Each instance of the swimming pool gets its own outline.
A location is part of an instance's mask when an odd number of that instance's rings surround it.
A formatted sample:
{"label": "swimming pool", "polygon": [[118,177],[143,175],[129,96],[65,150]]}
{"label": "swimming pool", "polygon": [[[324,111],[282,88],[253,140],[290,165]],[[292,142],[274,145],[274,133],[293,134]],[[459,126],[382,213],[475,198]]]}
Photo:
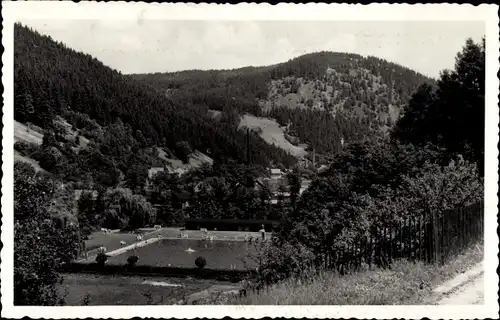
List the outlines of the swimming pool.
{"label": "swimming pool", "polygon": [[181,239],[176,240],[170,239],[165,239],[140,248],[134,249],[123,254],[109,258],[108,264],[126,264],[128,257],[135,254],[139,257],[138,265],[159,266],[186,267],[192,268],[196,266],[194,262],[197,257],[202,256],[206,259],[207,263],[206,268],[215,269],[235,269],[239,270],[254,269],[257,265],[255,260],[259,245],[242,241],[225,241],[217,240],[213,241],[203,240]]}

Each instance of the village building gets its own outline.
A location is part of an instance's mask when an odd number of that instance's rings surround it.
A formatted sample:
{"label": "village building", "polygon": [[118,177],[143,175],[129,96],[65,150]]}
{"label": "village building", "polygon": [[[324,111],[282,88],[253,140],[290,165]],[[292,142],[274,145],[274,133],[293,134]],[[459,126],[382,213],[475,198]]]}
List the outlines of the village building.
{"label": "village building", "polygon": [[282,169],[276,168],[272,168],[271,167],[270,172],[271,179],[279,179],[283,178],[283,174],[281,170]]}
{"label": "village building", "polygon": [[92,195],[92,199],[93,201],[97,200],[98,194],[99,193],[95,190],[91,190],[78,189],[74,190],[74,199],[77,203],[81,198],[81,197],[84,192],[89,193]]}
{"label": "village building", "polygon": [[[258,190],[267,189],[270,193],[270,203],[274,205],[278,204],[280,199],[285,203],[289,203],[290,199],[290,194],[288,182],[286,176],[281,169],[275,169],[273,168],[269,170],[271,172],[270,177],[258,178],[256,181],[255,189]],[[301,183],[301,187],[299,191],[300,196],[309,186],[312,180],[303,179]]]}

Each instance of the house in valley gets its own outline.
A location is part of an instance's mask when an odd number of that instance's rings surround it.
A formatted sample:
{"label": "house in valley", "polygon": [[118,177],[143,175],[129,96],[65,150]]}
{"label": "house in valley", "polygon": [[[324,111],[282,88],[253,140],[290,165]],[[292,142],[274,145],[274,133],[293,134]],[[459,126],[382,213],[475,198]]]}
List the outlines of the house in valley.
{"label": "house in valley", "polygon": [[273,179],[279,179],[283,178],[283,172],[278,168],[271,168],[270,171],[270,178]]}
{"label": "house in valley", "polygon": [[[268,190],[270,195],[270,203],[274,205],[278,203],[281,198],[285,204],[290,201],[290,192],[288,182],[285,176],[278,179],[268,178],[262,178],[256,179],[256,190]],[[302,179],[300,188],[299,192],[299,196],[310,186],[311,180],[306,179]]]}
{"label": "house in valley", "polygon": [[92,197],[91,199],[94,201],[97,199],[98,195],[98,191],[94,190],[87,190],[81,189],[77,189],[75,190],[74,191],[74,201],[78,202],[81,198],[82,194],[86,193],[90,193]]}

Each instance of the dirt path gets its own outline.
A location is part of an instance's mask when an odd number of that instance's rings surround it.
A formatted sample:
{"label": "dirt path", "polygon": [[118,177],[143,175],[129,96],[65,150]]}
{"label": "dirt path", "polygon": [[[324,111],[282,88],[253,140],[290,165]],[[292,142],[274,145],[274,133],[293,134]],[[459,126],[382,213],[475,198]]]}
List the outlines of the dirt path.
{"label": "dirt path", "polygon": [[436,293],[440,294],[440,298],[437,303],[440,305],[459,305],[484,304],[484,273],[482,265],[481,263],[467,272],[452,279],[435,290]]}
{"label": "dirt path", "polygon": [[484,302],[484,273],[473,281],[465,285],[449,296],[443,299],[438,303],[441,305],[460,305],[483,304]]}

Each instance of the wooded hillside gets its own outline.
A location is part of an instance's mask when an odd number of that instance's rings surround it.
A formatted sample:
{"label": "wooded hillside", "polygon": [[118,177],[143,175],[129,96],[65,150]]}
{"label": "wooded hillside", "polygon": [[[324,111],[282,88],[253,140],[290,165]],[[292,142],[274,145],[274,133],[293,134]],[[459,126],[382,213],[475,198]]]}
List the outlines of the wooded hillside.
{"label": "wooded hillside", "polygon": [[338,52],[320,52],[304,55],[277,65],[262,67],[249,67],[232,70],[215,70],[205,71],[195,70],[171,73],[139,74],[129,76],[147,84],[164,94],[172,101],[181,101],[192,104],[203,110],[207,109],[229,112],[229,110],[261,116],[276,118],[281,125],[289,125],[290,133],[298,137],[319,153],[339,152],[341,137],[347,142],[358,141],[364,137],[387,133],[397,120],[401,111],[420,84],[427,83],[433,85],[434,81],[412,70],[382,59]]}
{"label": "wooded hillside", "polygon": [[[109,146],[113,149],[120,148],[130,149],[137,141],[137,147],[143,148],[155,145],[168,148],[182,154],[180,142],[191,150],[198,150],[207,154],[218,161],[227,161],[232,159],[238,162],[246,162],[246,131],[238,131],[238,124],[234,117],[228,113],[218,122],[207,115],[209,105],[203,109],[198,103],[184,100],[180,101],[166,99],[164,95],[104,65],[97,59],[87,54],[76,51],[27,27],[17,24],[14,31],[15,46],[14,51],[14,65],[15,119],[21,122],[31,122],[45,129],[53,129],[52,119],[57,115],[67,119],[71,124],[81,128],[86,125],[81,121],[84,117],[86,122],[93,121],[104,129],[121,121],[126,129],[128,142],[121,146]],[[250,144],[255,151],[253,158],[256,163],[267,164],[271,161],[291,165],[295,160],[283,151],[267,144],[256,135],[250,135]],[[111,154],[107,152],[112,157],[123,158],[118,152]],[[105,147],[97,145],[101,152],[106,153]]]}

